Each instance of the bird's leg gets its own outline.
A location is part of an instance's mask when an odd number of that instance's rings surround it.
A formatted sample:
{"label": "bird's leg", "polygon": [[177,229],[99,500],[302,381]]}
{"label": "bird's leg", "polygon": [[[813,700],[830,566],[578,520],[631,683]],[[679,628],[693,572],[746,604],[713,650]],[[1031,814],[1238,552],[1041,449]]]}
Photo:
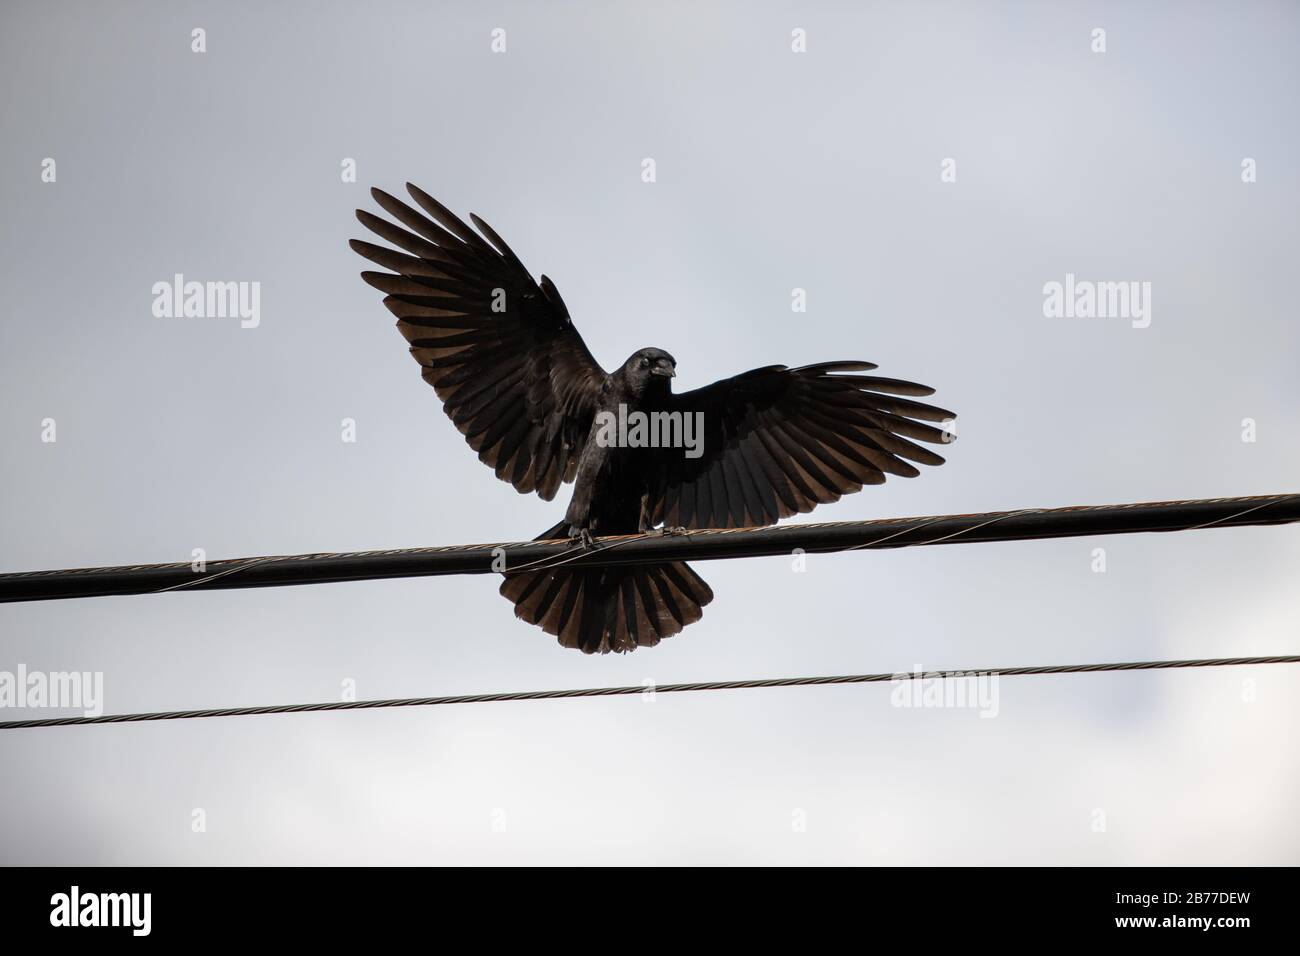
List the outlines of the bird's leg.
{"label": "bird's leg", "polygon": [[653,528],[653,522],[650,505],[650,492],[646,491],[641,496],[639,524],[639,534],[670,535],[682,534],[687,530],[683,527],[677,526],[667,526],[657,529]]}
{"label": "bird's leg", "polygon": [[666,526],[642,532],[660,536],[672,536],[685,534],[687,530],[685,527],[677,526]]}
{"label": "bird's leg", "polygon": [[585,549],[594,549],[596,545],[593,537],[590,531],[586,528],[576,528],[571,526],[569,532],[570,541],[575,544],[578,544]]}

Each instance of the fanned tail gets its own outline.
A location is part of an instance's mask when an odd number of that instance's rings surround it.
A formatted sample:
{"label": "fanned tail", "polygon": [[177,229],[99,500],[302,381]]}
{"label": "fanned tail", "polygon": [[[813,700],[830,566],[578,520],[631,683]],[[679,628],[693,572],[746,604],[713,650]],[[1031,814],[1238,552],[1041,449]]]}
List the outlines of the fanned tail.
{"label": "fanned tail", "polygon": [[[582,568],[559,567],[506,575],[499,592],[514,604],[517,617],[557,637],[562,646],[580,649],[585,653],[629,652],[639,647],[653,646],[703,617],[702,608],[714,598],[710,587],[684,561],[661,564]],[[563,522],[534,539],[542,540],[567,536]]]}

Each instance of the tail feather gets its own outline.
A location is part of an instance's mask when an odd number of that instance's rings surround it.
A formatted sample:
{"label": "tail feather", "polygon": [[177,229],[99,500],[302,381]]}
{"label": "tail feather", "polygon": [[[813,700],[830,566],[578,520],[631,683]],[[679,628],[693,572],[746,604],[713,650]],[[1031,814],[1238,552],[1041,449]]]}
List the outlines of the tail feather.
{"label": "tail feather", "polygon": [[[560,644],[590,653],[626,652],[656,644],[702,618],[702,608],[714,598],[710,587],[685,562],[589,568],[559,567],[506,575],[499,592],[514,603],[517,617],[557,637]],[[557,537],[557,529],[551,529],[539,538]]]}

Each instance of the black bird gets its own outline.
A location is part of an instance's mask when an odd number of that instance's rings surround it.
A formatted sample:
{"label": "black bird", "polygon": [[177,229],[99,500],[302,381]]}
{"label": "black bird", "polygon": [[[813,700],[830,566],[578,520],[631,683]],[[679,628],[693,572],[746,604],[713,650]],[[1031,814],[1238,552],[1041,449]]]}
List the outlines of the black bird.
{"label": "black bird", "polygon": [[[843,361],[793,368],[777,365],[758,368],[679,395],[670,390],[677,361],[663,349],[641,348],[611,375],[601,368],[583,342],[554,283],[543,275],[538,283],[490,225],[471,214],[477,233],[426,193],[408,182],[407,190],[424,213],[375,188],[371,196],[400,226],[358,209],[360,223],[404,252],[353,239],[351,249],[390,272],[363,271],[362,279],[379,290],[445,410],[480,459],[519,491],[551,500],[563,482],[577,481],[565,519],[538,539],[644,532],[662,525],[667,529],[763,526],[885,480],[886,473],[911,478],[919,473],[911,462],[939,466],[945,459],[911,440],[945,444],[951,433],[923,422],[949,422],[954,413],[901,396],[929,396],[934,390],[914,383],[864,374],[876,368],[871,362]],[[499,591],[516,605],[516,615],[586,653],[624,652],[655,644],[699,619],[714,595],[706,583],[684,562],[619,567],[538,569],[507,575]],[[647,429],[619,428],[638,413],[652,422],[649,434],[669,439],[647,446]]]}

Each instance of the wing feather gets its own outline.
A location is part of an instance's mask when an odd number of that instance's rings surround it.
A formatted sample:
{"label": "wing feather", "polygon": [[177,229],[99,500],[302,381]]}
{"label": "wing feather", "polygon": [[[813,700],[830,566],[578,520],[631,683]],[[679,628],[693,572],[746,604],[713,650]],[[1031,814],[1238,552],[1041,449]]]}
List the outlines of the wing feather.
{"label": "wing feather", "polygon": [[677,449],[662,449],[654,461],[652,514],[657,521],[689,528],[763,526],[836,500],[867,485],[884,483],[886,476],[915,477],[920,472],[912,463],[939,465],[945,459],[908,439],[938,444],[952,440],[949,433],[922,422],[946,422],[956,418],[951,411],[912,400],[934,393],[926,386],[898,379],[858,374],[876,369],[873,363],[846,360],[791,369],[778,365],[757,369],[672,398],[672,411],[704,415],[704,446],[702,456],[689,460]]}
{"label": "wing feather", "polygon": [[357,239],[349,243],[355,252],[390,272],[364,271],[362,280],[385,294],[384,305],[393,313],[426,382],[433,387],[450,419],[482,461],[519,491],[552,499],[563,481],[571,481],[594,414],[597,399],[608,378],[582,340],[554,283],[544,276],[536,283],[517,255],[485,221],[471,214],[477,232],[422,190],[408,183],[407,190],[418,209],[379,189],[372,190],[372,198],[396,223],[359,209],[356,217],[366,228],[403,252]]}

